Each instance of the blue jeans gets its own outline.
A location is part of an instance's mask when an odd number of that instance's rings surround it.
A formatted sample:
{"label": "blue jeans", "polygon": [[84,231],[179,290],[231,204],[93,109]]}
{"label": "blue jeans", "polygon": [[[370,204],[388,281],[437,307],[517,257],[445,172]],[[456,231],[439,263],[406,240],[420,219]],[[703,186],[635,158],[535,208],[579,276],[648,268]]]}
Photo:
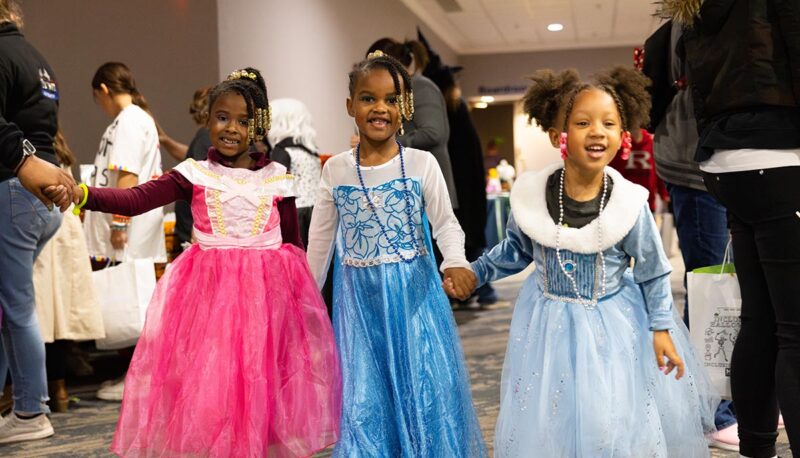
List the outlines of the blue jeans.
{"label": "blue jeans", "polygon": [[[727,211],[710,193],[672,184],[667,184],[673,209],[675,226],[677,231],[679,244],[687,273],[697,268],[721,264],[723,259],[729,236],[727,224]],[[732,425],[737,422],[731,401],[721,401],[715,416],[715,423],[718,429],[722,429]],[[687,298],[684,310],[684,321],[689,327],[688,297]],[[686,276],[684,276],[684,286],[686,286]]]}
{"label": "blue jeans", "polygon": [[33,280],[33,262],[46,243],[60,227],[62,216],[56,207],[50,211],[32,194],[23,188],[16,178],[0,182],[0,254],[0,303],[3,312],[1,333],[0,372],[5,383],[5,375],[10,367],[13,385],[14,411],[25,414],[34,414],[49,411],[46,404],[48,397],[44,344],[36,316]]}

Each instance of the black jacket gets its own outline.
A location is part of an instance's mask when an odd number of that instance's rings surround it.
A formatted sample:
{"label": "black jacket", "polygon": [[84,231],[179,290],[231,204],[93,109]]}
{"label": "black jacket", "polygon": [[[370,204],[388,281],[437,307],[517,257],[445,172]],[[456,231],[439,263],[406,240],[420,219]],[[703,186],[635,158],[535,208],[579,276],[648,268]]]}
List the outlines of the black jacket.
{"label": "black jacket", "polygon": [[695,112],[701,136],[697,159],[704,160],[716,149],[741,148],[792,148],[800,146],[800,2],[796,0],[705,0],[694,22],[684,33],[683,42],[689,82],[692,89]]}
{"label": "black jacket", "polygon": [[12,170],[22,158],[22,139],[27,138],[37,150],[37,156],[54,164],[58,164],[54,154],[53,139],[57,130],[58,90],[54,73],[48,64],[38,51],[28,43],[15,25],[11,23],[1,23],[0,28],[0,165],[0,182],[14,176]]}

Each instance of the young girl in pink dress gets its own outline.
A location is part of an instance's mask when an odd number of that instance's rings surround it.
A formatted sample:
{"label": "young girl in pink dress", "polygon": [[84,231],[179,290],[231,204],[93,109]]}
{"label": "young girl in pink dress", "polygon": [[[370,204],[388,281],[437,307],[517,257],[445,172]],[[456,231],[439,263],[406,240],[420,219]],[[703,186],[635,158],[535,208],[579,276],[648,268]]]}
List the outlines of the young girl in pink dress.
{"label": "young girl in pink dress", "polygon": [[76,191],[88,209],[132,216],[180,199],[191,202],[196,242],[175,261],[160,281],[148,309],[146,322],[127,375],[121,413],[111,450],[120,456],[269,457],[308,456],[338,440],[341,382],[332,329],[325,306],[308,269],[299,236],[291,175],[279,164],[251,151],[251,144],[262,139],[269,128],[270,114],[264,81],[257,70],[248,68],[235,72],[211,91],[208,127],[213,147],[206,161],[188,160],[158,179],[130,189],[94,189],[81,185]]}

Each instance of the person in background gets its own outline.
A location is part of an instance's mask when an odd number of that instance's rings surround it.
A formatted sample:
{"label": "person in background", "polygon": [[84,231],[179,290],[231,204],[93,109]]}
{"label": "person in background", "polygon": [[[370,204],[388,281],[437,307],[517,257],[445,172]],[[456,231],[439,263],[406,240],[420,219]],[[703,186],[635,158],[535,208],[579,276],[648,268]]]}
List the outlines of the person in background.
{"label": "person in background", "polygon": [[[663,25],[646,40],[643,72],[652,82],[649,91],[652,97],[652,104],[650,125],[655,134],[652,150],[657,174],[665,183],[669,193],[679,245],[686,272],[699,268],[722,264],[729,236],[725,209],[706,189],[699,166],[694,160],[698,137],[690,88],[686,84],[684,64],[676,52],[682,32],[681,26],[670,21]],[[717,430],[709,435],[709,444],[714,447],[738,452],[739,444],[737,421],[731,400],[721,400],[715,415],[715,425]],[[683,309],[683,322],[690,327],[688,294]],[[686,273],[682,283],[686,289]]]}
{"label": "person in background", "polygon": [[487,143],[485,151],[484,160],[483,158],[484,169],[488,172],[489,169],[496,168],[502,158],[500,154],[498,143],[495,139],[490,139]]}
{"label": "person in background", "polygon": [[741,292],[741,326],[731,359],[731,388],[737,416],[741,456],[758,458],[775,456],[780,405],[793,455],[800,456],[800,111],[800,2],[783,0],[664,0],[659,14],[672,19],[684,27],[679,52],[685,64],[699,135],[694,160],[700,164],[705,184],[711,194],[726,207],[737,277]]}
{"label": "person in background", "polygon": [[289,173],[295,177],[296,204],[299,222],[300,234],[305,247],[308,243],[308,233],[313,208],[320,182],[321,164],[316,145],[316,132],[312,126],[312,117],[306,106],[298,100],[292,99],[275,99],[271,104],[272,124],[267,136],[268,142],[271,146],[270,159],[280,163],[286,167]]}
{"label": "person in background", "polygon": [[[22,12],[15,0],[0,0],[0,149],[3,165],[0,169],[0,306],[2,310],[2,358],[9,365],[13,384],[13,412],[0,420],[0,443],[40,439],[55,434],[48,417],[45,349],[35,311],[33,276],[33,263],[47,242],[58,230],[62,217],[58,210],[48,208],[43,202],[53,202],[41,195],[41,187],[47,183],[65,185],[73,180],[57,167],[58,161],[53,150],[53,141],[57,128],[59,90],[53,70],[44,58],[21,34]],[[69,199],[67,191],[57,201]],[[0,376],[5,383],[6,373],[4,369]]]}
{"label": "person in background", "polygon": [[[144,98],[137,88],[132,72],[124,63],[108,62],[98,67],[91,84],[95,100],[103,112],[113,120],[104,133],[95,160],[95,170],[90,182],[97,188],[128,188],[145,183],[162,174],[157,128]],[[165,237],[163,227],[163,212],[161,208],[157,208],[133,218],[123,215],[110,215],[86,210],[84,222],[89,253],[94,269],[100,269],[115,263],[136,259],[150,258],[157,262],[166,262]],[[121,401],[125,382],[123,378],[104,383],[97,393],[98,398],[110,401]]]}
{"label": "person in background", "polygon": [[[193,139],[184,151],[183,146],[169,137],[164,132],[160,133],[159,139],[162,146],[175,156],[172,152],[174,150],[178,153],[182,152],[184,159],[192,159],[196,161],[201,161],[207,159],[208,151],[212,145],[206,125],[208,113],[208,98],[211,87],[204,87],[196,90],[189,108],[189,112],[198,128]],[[175,202],[176,223],[175,228],[175,235],[178,241],[179,251],[183,251],[184,247],[192,242],[192,235],[193,219],[189,203],[179,200]]]}
{"label": "person in background", "polygon": [[665,202],[669,200],[669,195],[664,184],[659,178],[656,172],[653,147],[653,135],[642,128],[631,130],[632,144],[630,154],[625,158],[621,155],[617,155],[609,165],[618,171],[628,180],[643,187],[649,191],[648,204],[651,211],[655,212],[657,196]]}

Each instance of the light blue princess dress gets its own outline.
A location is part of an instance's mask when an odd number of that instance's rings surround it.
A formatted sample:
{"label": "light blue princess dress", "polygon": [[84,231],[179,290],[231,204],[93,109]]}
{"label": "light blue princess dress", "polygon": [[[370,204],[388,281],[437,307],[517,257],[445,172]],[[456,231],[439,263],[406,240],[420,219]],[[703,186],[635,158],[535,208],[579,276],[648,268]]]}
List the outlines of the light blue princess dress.
{"label": "light blue princess dress", "polygon": [[[512,216],[509,220],[506,239],[472,264],[480,284],[520,272],[534,262],[536,268],[524,283],[514,309],[501,383],[501,408],[496,428],[495,456],[560,458],[587,457],[668,457],[685,458],[709,456],[704,433],[713,429],[713,415],[719,401],[689,342],[687,330],[674,311],[669,281],[670,265],[664,253],[655,223],[647,204],[647,190],[628,181],[611,168],[606,168],[607,177],[614,185],[601,215],[581,228],[562,227],[559,231],[546,206],[547,178],[563,167],[560,163],[545,170],[521,175],[511,191]],[[669,329],[673,342],[688,371],[680,381],[659,371],[655,360],[651,331]]]}
{"label": "light blue princess dress", "polygon": [[431,153],[404,147],[403,154],[380,166],[356,168],[355,153],[351,150],[327,160],[322,175],[321,190],[314,209],[309,237],[308,259],[312,271],[321,286],[332,253],[334,270],[333,322],[342,368],[343,391],[340,439],[333,454],[338,457],[417,457],[434,458],[483,457],[486,453],[470,392],[469,377],[448,299],[443,292],[432,249],[430,226],[444,257],[443,267],[469,267],[463,253],[464,236],[453,214],[440,169]]}

